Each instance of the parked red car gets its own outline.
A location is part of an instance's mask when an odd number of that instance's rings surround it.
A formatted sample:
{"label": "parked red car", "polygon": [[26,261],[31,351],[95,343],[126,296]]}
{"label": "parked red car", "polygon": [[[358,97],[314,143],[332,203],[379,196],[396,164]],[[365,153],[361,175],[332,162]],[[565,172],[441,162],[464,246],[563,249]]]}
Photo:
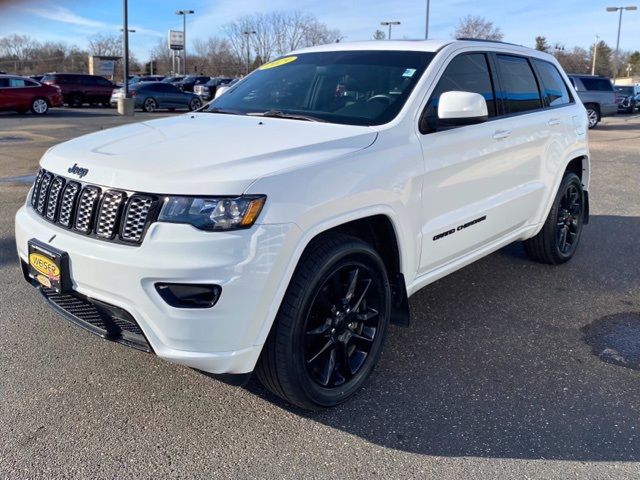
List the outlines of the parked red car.
{"label": "parked red car", "polygon": [[63,105],[63,100],[61,91],[58,87],[41,84],[31,79],[23,77],[7,75],[0,75],[0,110],[13,110],[23,114],[30,110],[35,114],[41,115],[46,113],[50,107],[59,107]]}
{"label": "parked red car", "polygon": [[80,106],[86,103],[91,104],[96,104],[100,103],[108,107],[112,92],[116,87],[113,83],[101,76],[84,74],[46,74],[42,80],[43,84],[58,86],[62,91],[64,103],[73,106]]}

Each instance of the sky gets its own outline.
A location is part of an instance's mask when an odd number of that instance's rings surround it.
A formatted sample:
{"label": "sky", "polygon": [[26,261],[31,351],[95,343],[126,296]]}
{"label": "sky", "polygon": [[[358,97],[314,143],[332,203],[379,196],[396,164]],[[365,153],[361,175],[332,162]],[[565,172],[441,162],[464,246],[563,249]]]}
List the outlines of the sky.
{"label": "sky", "polygon": [[[401,25],[393,27],[393,38],[424,38],[426,0],[156,0],[129,0],[129,25],[137,32],[130,35],[130,47],[139,59],[147,60],[151,49],[161,40],[166,43],[168,29],[181,30],[183,20],[174,13],[176,9],[193,9],[196,13],[188,17],[187,32],[187,48],[192,39],[224,35],[222,27],[241,15],[278,10],[298,10],[313,14],[330,28],[340,30],[346,41],[368,40],[379,27],[380,22],[386,20],[400,21]],[[618,2],[607,0],[431,0],[430,38],[450,38],[460,18],[466,15],[480,15],[502,29],[505,41],[533,47],[535,35],[544,35],[550,44],[560,43],[570,48],[577,45],[588,48],[597,35],[611,46],[615,47],[619,14],[606,12],[606,6],[616,6]],[[122,2],[118,0],[0,0],[0,37],[12,34],[28,35],[40,40],[62,41],[86,48],[88,38],[98,33],[118,34],[122,23]],[[620,49],[640,51],[640,11],[624,11]],[[640,0],[625,0],[624,5],[640,5]]]}

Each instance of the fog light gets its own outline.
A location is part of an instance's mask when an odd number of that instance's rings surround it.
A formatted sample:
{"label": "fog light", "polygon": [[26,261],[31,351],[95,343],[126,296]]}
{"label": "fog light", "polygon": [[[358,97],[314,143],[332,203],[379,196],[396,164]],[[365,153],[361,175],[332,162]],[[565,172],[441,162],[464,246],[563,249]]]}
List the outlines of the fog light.
{"label": "fog light", "polygon": [[214,306],[217,302],[220,296],[222,288],[218,285],[212,284],[190,284],[168,283],[156,283],[155,288],[164,301],[171,306],[177,308],[209,308]]}

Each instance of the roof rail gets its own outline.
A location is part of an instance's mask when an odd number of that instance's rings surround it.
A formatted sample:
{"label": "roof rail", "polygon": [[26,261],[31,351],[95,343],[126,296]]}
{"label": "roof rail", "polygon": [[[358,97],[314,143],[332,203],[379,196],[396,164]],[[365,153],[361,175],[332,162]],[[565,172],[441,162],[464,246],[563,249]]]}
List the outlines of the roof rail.
{"label": "roof rail", "polygon": [[482,42],[493,43],[509,45],[523,47],[525,46],[517,44],[514,43],[506,42],[499,40],[484,39],[478,38],[466,37],[462,37],[460,38],[456,38],[456,40],[465,41],[471,41]]}

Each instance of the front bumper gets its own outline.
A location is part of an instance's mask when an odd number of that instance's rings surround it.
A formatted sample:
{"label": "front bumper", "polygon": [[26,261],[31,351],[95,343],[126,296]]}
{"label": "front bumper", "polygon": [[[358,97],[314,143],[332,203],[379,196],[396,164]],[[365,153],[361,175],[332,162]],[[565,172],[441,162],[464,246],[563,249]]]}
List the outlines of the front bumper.
{"label": "front bumper", "polygon": [[[294,224],[256,225],[250,229],[227,232],[203,232],[190,226],[157,222],[151,225],[141,246],[137,247],[105,242],[74,233],[49,223],[37,214],[28,204],[17,211],[15,224],[17,249],[21,261],[27,262],[27,241],[35,238],[69,254],[70,274],[74,292],[119,308],[129,313],[140,327],[152,350],[161,358],[215,374],[252,372],[261,351],[264,329],[270,326],[269,312],[285,275],[293,247],[301,232]],[[155,289],[156,282],[217,284],[223,288],[217,305],[206,309],[174,308],[165,303]]]}

